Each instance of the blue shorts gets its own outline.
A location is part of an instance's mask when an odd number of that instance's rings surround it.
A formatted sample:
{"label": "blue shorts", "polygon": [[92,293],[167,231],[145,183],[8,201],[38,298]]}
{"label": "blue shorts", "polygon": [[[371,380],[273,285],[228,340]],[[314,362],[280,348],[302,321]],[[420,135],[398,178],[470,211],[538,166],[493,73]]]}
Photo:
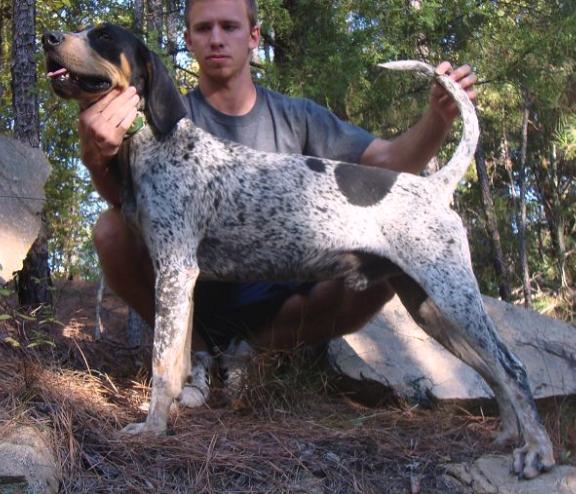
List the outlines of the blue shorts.
{"label": "blue shorts", "polygon": [[296,294],[308,294],[315,283],[287,282],[259,283],[229,283],[210,281],[199,281],[196,287],[194,297],[194,326],[205,340],[210,347],[224,350],[235,337],[245,338],[261,329],[274,318],[286,300]]}

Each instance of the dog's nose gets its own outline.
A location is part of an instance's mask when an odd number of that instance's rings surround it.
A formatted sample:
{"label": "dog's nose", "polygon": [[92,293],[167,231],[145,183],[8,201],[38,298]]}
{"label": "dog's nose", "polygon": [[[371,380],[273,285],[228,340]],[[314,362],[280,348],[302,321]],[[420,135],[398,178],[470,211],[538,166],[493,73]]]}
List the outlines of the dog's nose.
{"label": "dog's nose", "polygon": [[43,34],[42,38],[42,42],[45,47],[53,47],[57,46],[63,42],[65,37],[63,33],[59,32],[50,32],[48,31]]}

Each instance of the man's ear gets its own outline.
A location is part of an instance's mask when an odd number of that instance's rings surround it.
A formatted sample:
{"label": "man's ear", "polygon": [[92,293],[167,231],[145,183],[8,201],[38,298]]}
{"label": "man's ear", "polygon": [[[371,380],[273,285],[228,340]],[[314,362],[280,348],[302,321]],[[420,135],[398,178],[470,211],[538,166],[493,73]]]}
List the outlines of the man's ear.
{"label": "man's ear", "polygon": [[168,134],[187,113],[182,97],[162,61],[159,56],[150,50],[146,49],[146,78],[144,96],[144,112],[148,122],[152,127],[156,137],[161,138]]}
{"label": "man's ear", "polygon": [[192,52],[192,46],[190,34],[188,29],[187,28],[184,32],[184,37],[186,46],[189,51]]}
{"label": "man's ear", "polygon": [[258,48],[260,40],[261,34],[261,29],[259,25],[257,25],[250,28],[250,35],[249,48],[253,50]]}

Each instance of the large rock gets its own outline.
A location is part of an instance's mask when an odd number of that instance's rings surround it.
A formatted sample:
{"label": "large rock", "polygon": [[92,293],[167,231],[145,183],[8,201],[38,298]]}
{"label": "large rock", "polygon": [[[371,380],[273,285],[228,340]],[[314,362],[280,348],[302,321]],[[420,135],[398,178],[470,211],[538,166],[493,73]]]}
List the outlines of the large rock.
{"label": "large rock", "polygon": [[13,486],[12,490],[4,492],[24,492],[23,487],[27,488],[25,492],[35,494],[49,494],[58,492],[59,480],[59,472],[56,459],[49,445],[47,434],[35,428],[23,426],[14,429],[7,433],[0,442],[0,483],[7,488]]}
{"label": "large rock", "polygon": [[22,263],[30,247],[37,236],[40,226],[40,215],[44,202],[44,186],[50,172],[50,165],[42,151],[25,145],[14,139],[0,136],[0,283],[4,283],[12,278],[13,272],[18,271],[22,268]]}
{"label": "large rock", "polygon": [[[448,352],[416,325],[396,296],[384,308],[381,313],[359,332],[334,340],[329,347],[330,360],[336,369],[355,380],[369,380],[379,382],[402,397],[418,401],[424,398],[434,398],[442,400],[492,398],[491,390],[477,373]],[[571,325],[495,299],[484,297],[484,303],[488,313],[494,321],[502,338],[526,366],[532,388],[536,398],[576,393],[576,328]]]}
{"label": "large rock", "polygon": [[486,455],[470,463],[446,465],[446,474],[450,480],[466,491],[477,494],[576,494],[576,468],[568,465],[557,466],[550,472],[531,480],[520,480],[510,473],[510,457],[497,455]]}

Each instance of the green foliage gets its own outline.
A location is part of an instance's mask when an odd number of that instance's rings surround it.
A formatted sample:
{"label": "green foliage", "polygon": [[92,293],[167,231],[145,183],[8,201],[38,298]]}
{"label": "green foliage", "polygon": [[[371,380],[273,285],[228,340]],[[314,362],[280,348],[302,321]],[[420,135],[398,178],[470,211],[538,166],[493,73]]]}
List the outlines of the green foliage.
{"label": "green foliage", "polygon": [[572,161],[576,160],[576,113],[572,113],[567,115],[563,115],[559,120],[557,130],[554,135],[554,140],[565,159]]}
{"label": "green foliage", "polygon": [[[14,291],[6,287],[0,287],[0,323],[5,322],[14,325],[21,325],[30,322],[36,322],[38,329],[47,324],[61,324],[55,317],[51,307],[45,306],[40,306],[27,313],[22,312],[14,309],[8,300],[15,296]],[[8,344],[14,348],[31,348],[47,346],[55,347],[55,345],[51,338],[43,331],[34,330],[26,338],[26,343],[22,342],[11,336],[4,336],[0,341],[4,343]]]}

